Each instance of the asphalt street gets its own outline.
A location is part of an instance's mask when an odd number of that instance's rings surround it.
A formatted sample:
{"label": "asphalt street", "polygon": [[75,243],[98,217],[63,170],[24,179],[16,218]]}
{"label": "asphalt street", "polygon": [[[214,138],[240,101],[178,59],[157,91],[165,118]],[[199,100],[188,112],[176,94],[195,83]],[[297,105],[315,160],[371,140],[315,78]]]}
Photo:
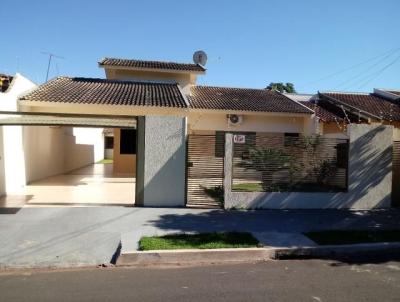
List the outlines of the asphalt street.
{"label": "asphalt street", "polygon": [[64,270],[26,270],[0,271],[0,301],[109,301],[254,301],[399,301],[400,293],[400,261],[387,259],[378,260],[361,263],[351,261],[323,260],[306,260],[272,261],[261,263],[191,267],[137,268],[99,268]]}

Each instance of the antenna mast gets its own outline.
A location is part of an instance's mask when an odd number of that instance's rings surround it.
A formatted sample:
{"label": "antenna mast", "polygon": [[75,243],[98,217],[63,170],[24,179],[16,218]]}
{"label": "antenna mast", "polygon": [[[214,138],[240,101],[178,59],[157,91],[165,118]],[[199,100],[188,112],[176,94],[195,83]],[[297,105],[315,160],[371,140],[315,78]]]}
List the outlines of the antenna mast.
{"label": "antenna mast", "polygon": [[51,64],[51,62],[53,57],[59,59],[64,59],[64,57],[59,56],[55,54],[48,52],[41,52],[42,54],[50,56],[49,57],[47,69],[46,76],[46,83],[48,80],[49,72]]}

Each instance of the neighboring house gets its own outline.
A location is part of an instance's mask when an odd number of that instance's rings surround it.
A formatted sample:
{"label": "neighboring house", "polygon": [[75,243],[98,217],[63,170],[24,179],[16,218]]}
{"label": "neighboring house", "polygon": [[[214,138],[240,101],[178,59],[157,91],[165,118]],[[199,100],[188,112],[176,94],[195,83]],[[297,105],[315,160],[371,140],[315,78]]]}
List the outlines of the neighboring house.
{"label": "neighboring house", "polygon": [[[57,125],[42,127],[34,125],[28,127],[16,125],[2,127],[0,158],[1,158],[0,175],[4,174],[0,188],[1,195],[8,194],[20,194],[27,184],[47,177],[68,172],[95,162],[104,158],[102,129],[89,129],[74,127],[61,127]],[[17,72],[15,76],[11,77],[6,90],[0,93],[0,111],[15,112],[19,110],[17,98],[27,92],[37,88],[35,84]]]}
{"label": "neighboring house", "polygon": [[[114,171],[136,174],[136,205],[151,206],[216,206],[225,198],[224,207],[272,208],[369,208],[390,206],[391,176],[391,161],[385,157],[392,143],[393,129],[378,124],[368,125],[357,125],[351,122],[367,121],[363,113],[348,115],[348,108],[337,106],[320,94],[318,100],[310,96],[287,95],[263,89],[202,86],[196,84],[197,77],[205,74],[205,68],[198,64],[105,58],[99,62],[99,67],[104,68],[107,79],[58,77],[19,98],[19,110],[35,115],[40,119],[46,118],[48,124],[66,123],[71,124],[83,117],[86,124],[114,127]],[[372,180],[369,176],[378,167],[381,175]],[[253,149],[264,154],[262,158],[254,158]],[[58,120],[51,120],[51,114],[62,114]],[[361,139],[373,132],[377,134],[367,140]],[[267,161],[275,160],[273,165],[265,165]]]}

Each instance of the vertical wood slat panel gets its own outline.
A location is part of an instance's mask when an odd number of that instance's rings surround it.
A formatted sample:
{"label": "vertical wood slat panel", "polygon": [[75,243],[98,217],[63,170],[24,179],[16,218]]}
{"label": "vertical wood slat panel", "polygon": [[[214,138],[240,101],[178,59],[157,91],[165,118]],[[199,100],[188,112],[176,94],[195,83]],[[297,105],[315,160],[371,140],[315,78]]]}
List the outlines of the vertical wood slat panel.
{"label": "vertical wood slat panel", "polygon": [[392,173],[393,171],[392,178],[392,206],[400,207],[400,141],[394,141],[393,144],[393,148],[392,169]]}
{"label": "vertical wood slat panel", "polygon": [[187,205],[193,207],[202,207],[219,208],[222,206],[223,192],[221,195],[223,185],[224,175],[224,136],[210,135],[188,135],[187,158]]}

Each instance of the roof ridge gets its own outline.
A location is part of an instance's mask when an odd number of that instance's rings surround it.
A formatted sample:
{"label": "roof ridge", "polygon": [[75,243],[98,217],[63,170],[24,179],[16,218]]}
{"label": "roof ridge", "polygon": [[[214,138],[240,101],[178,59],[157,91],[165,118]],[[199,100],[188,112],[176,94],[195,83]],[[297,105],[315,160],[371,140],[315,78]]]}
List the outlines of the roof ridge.
{"label": "roof ridge", "polygon": [[343,94],[348,94],[365,95],[369,95],[372,93],[364,92],[353,92],[337,91],[320,91],[318,92],[322,94],[326,93],[330,93]]}
{"label": "roof ridge", "polygon": [[273,92],[272,90],[268,90],[264,88],[253,88],[241,87],[237,87],[219,86],[201,85],[193,85],[192,87],[210,88],[225,89],[229,89],[244,90],[248,90],[265,91],[269,91]]}
{"label": "roof ridge", "polygon": [[194,65],[203,67],[203,66],[197,63],[187,63],[174,61],[156,60],[138,59],[119,58],[113,57],[104,57],[100,60],[99,64],[103,64],[100,62],[107,60],[116,60],[131,61],[142,62],[161,63],[170,63],[175,64],[190,65]]}
{"label": "roof ridge", "polygon": [[75,80],[73,79],[79,80],[83,80],[97,82],[121,83],[144,84],[152,84],[171,85],[175,85],[179,84],[175,81],[173,82],[163,81],[143,80],[144,81],[138,80],[129,80],[109,79],[105,78],[87,77],[82,77],[62,76],[58,76],[54,78],[45,83],[44,84],[57,80],[67,79],[70,80]]}

